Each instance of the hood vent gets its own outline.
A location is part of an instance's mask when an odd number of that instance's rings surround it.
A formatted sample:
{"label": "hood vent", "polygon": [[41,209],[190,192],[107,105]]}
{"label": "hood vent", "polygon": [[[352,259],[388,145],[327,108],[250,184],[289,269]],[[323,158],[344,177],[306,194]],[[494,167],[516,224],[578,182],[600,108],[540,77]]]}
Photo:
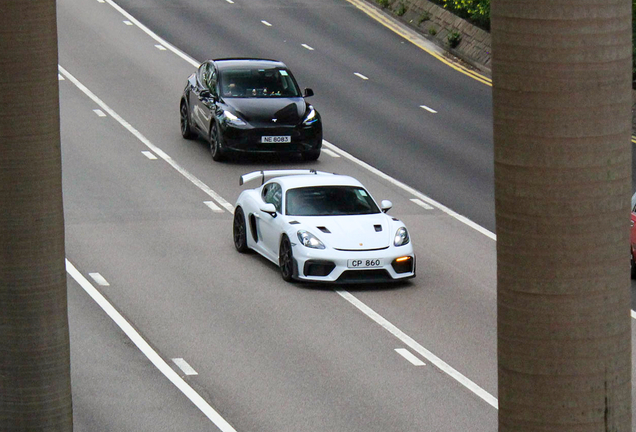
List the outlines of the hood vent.
{"label": "hood vent", "polygon": [[293,225],[301,223],[295,220],[292,221],[290,221],[289,224]]}
{"label": "hood vent", "polygon": [[381,232],[382,230],[382,225],[377,224],[375,225],[374,226],[376,232]]}
{"label": "hood vent", "polygon": [[318,229],[324,233],[331,233],[326,227],[322,226],[317,226]]}

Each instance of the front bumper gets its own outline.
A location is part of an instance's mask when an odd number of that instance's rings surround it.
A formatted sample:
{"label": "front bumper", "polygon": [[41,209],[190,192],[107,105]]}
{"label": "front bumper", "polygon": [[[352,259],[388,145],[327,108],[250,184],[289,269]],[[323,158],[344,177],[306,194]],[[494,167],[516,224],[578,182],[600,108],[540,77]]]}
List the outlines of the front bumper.
{"label": "front bumper", "polygon": [[[322,125],[320,121],[307,125],[302,124],[294,126],[259,126],[255,127],[250,125],[242,126],[234,126],[230,124],[221,125],[221,141],[223,150],[235,152],[256,153],[300,153],[313,150],[319,150],[322,145]],[[262,143],[260,139],[264,136],[291,136],[291,143]]]}

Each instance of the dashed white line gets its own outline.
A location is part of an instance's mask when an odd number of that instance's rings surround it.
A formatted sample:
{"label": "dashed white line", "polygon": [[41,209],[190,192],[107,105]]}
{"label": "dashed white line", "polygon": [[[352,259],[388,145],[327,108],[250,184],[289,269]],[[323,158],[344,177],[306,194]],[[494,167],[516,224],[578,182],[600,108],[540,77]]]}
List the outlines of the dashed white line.
{"label": "dashed white line", "polygon": [[236,430],[202,397],[172,369],[146,341],[97,289],[79,272],[67,258],[66,263],[66,271],[94,300],[122,330],[138,348],[186,397],[223,432],[236,432]]}
{"label": "dashed white line", "polygon": [[322,148],[321,152],[326,154],[330,156],[335,158],[339,158],[341,156],[331,150],[324,148]]}
{"label": "dashed white line", "polygon": [[105,3],[105,0],[96,0],[100,3]]}
{"label": "dashed white line", "polygon": [[425,105],[420,105],[420,108],[424,109],[432,113],[437,113],[437,111]]}
{"label": "dashed white line", "polygon": [[128,20],[124,20],[123,23],[128,26],[133,26],[133,23],[132,22]]}
{"label": "dashed white line", "polygon": [[267,21],[263,20],[261,20],[262,21],[260,22],[266,26],[270,27],[273,25]]}
{"label": "dashed white line", "polygon": [[97,116],[102,117],[106,117],[106,115],[102,110],[98,109],[94,109],[93,111]]}
{"label": "dashed white line", "polygon": [[435,208],[428,204],[420,200],[421,199],[414,198],[409,200],[411,201],[419,206],[420,206],[426,209],[427,210],[432,210]]}
{"label": "dashed white line", "polygon": [[61,81],[65,80],[65,78],[60,74],[58,74],[58,80]]}
{"label": "dashed white line", "polygon": [[303,43],[302,45],[301,43],[301,46],[311,51],[315,50],[314,49],[314,48],[308,45]]}
{"label": "dashed white line", "polygon": [[141,153],[149,159],[152,160],[156,160],[157,158],[152,152],[148,151],[142,151]]}
{"label": "dashed white line", "polygon": [[632,310],[631,311],[631,317],[634,319],[636,319],[636,311]]}
{"label": "dashed white line", "polygon": [[216,212],[221,213],[224,211],[212,201],[204,201],[204,204],[209,207],[212,211]]}
{"label": "dashed white line", "polygon": [[183,371],[185,375],[198,375],[198,373],[182,358],[173,358],[172,361]]}
{"label": "dashed white line", "polygon": [[234,1],[232,0],[226,0],[228,3],[233,4],[234,4]]}
{"label": "dashed white line", "polygon": [[94,273],[89,273],[89,275],[98,285],[103,286],[110,286],[110,285],[107,281],[101,274],[97,272],[92,272]]}
{"label": "dashed white line", "polygon": [[165,51],[166,49],[163,45],[159,44],[156,44],[155,46],[158,50]]}
{"label": "dashed white line", "polygon": [[405,348],[396,348],[395,351],[415,366],[425,366],[425,363],[418,358]]}
{"label": "dashed white line", "polygon": [[355,72],[354,75],[364,80],[368,80],[369,78],[364,75],[357,72]]}

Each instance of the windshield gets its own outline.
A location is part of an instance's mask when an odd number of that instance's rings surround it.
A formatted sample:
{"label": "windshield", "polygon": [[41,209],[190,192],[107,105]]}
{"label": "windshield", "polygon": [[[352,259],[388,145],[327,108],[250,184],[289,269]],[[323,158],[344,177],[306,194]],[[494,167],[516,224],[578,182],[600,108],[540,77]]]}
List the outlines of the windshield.
{"label": "windshield", "polygon": [[297,216],[311,216],[354,215],[380,213],[379,209],[367,191],[360,187],[354,186],[314,186],[310,187],[297,188],[288,190],[286,194],[286,214]]}
{"label": "windshield", "polygon": [[272,68],[268,69],[225,69],[220,72],[220,90],[223,97],[250,98],[291,97],[300,97],[300,92],[298,87],[290,72],[285,69],[279,68]]}

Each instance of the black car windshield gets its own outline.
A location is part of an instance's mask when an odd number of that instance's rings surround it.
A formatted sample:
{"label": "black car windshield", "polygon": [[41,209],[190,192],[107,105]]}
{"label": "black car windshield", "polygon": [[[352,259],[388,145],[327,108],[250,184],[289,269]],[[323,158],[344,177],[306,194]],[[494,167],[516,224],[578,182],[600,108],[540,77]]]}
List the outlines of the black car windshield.
{"label": "black car windshield", "polygon": [[224,69],[220,71],[220,92],[223,97],[252,98],[291,97],[300,97],[300,91],[295,81],[287,69],[277,68],[262,69],[264,68],[253,69],[237,68],[235,69]]}
{"label": "black car windshield", "polygon": [[296,216],[319,216],[350,215],[369,214],[380,213],[380,211],[371,197],[365,189],[355,186],[313,186],[290,189],[286,193],[286,214]]}

